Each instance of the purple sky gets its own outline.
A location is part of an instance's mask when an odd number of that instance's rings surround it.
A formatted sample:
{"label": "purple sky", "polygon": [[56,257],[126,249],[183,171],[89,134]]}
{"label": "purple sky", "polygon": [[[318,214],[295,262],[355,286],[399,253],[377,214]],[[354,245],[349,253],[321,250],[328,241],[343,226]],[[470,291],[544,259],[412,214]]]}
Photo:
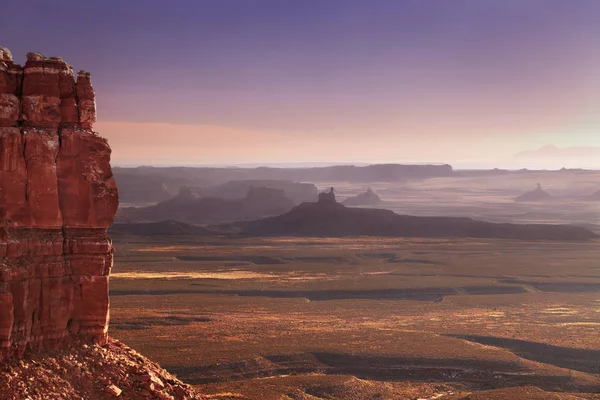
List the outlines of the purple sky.
{"label": "purple sky", "polygon": [[600,147],[600,1],[592,0],[343,0],[305,0],[73,1],[6,0],[1,3],[0,45],[11,48],[17,62],[24,62],[27,51],[61,56],[76,68],[90,70],[98,96],[99,120],[97,130],[111,141],[116,164],[223,164],[267,162],[448,162],[458,166],[589,166],[600,167],[597,157],[573,157],[574,151],[561,152],[570,157],[514,157],[518,153],[552,144],[561,147]]}

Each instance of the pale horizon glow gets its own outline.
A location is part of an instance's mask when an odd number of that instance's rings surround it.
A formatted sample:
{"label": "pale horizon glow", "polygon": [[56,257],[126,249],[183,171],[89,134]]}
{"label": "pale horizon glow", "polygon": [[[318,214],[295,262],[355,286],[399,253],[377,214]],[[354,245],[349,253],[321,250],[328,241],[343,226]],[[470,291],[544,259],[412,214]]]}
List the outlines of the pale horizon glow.
{"label": "pale horizon glow", "polygon": [[[315,132],[306,132],[299,136],[290,138],[283,133],[253,130],[233,127],[173,124],[159,123],[107,122],[99,121],[94,128],[107,139],[113,150],[112,159],[114,165],[126,167],[151,165],[160,166],[289,166],[359,165],[397,163],[402,164],[449,164],[458,169],[488,169],[493,168],[516,169],[547,169],[574,168],[600,169],[600,147],[574,147],[578,152],[568,151],[574,148],[562,148],[567,154],[539,154],[540,148],[521,149],[517,146],[509,146],[501,140],[494,144],[490,139],[479,140],[471,136],[468,143],[456,143],[456,136],[442,136],[437,139],[437,146],[430,146],[418,140],[408,141],[390,134],[387,138],[389,145],[384,147],[373,144],[368,136],[360,135],[355,139],[338,144],[336,135],[320,135]],[[500,148],[504,149],[503,153],[497,152]]]}

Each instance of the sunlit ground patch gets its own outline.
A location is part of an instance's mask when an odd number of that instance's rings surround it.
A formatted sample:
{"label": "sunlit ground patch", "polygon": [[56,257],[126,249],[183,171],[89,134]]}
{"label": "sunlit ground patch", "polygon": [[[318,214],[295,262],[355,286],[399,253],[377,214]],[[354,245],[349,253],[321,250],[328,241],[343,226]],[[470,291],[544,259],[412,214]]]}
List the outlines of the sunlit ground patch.
{"label": "sunlit ground patch", "polygon": [[275,281],[280,282],[293,281],[297,282],[325,280],[326,281],[338,279],[338,276],[328,276],[324,274],[298,274],[293,272],[280,274],[274,273],[265,273],[242,270],[226,270],[222,271],[201,272],[191,271],[162,271],[158,272],[150,271],[134,271],[111,273],[111,279],[158,279],[181,280],[206,279],[234,280],[253,279],[260,279],[264,281]]}
{"label": "sunlit ground patch", "polygon": [[194,245],[191,246],[187,245],[175,245],[171,246],[153,246],[143,247],[132,249],[138,252],[172,252],[186,250],[212,250],[217,248],[216,246],[212,246]]}
{"label": "sunlit ground patch", "polygon": [[233,271],[215,272],[168,272],[132,271],[128,272],[116,273],[111,274],[111,279],[221,279],[225,280],[248,279],[270,278],[274,278],[275,276],[271,274],[261,273],[249,271]]}
{"label": "sunlit ground patch", "polygon": [[545,314],[556,315],[573,315],[578,313],[578,311],[570,308],[562,307],[550,307],[552,308],[547,308],[541,311],[541,313]]}

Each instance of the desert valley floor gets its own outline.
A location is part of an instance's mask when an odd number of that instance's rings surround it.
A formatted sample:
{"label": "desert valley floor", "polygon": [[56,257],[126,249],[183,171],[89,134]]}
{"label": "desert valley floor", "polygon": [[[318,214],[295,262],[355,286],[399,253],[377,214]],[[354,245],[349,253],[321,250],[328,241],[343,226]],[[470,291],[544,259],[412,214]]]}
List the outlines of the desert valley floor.
{"label": "desert valley floor", "polygon": [[466,399],[492,398],[555,399],[600,398],[600,370],[600,249],[597,242],[521,242],[506,240],[363,238],[229,238],[216,236],[143,238],[115,234],[116,259],[111,280],[111,334],[156,361],[212,399]]}

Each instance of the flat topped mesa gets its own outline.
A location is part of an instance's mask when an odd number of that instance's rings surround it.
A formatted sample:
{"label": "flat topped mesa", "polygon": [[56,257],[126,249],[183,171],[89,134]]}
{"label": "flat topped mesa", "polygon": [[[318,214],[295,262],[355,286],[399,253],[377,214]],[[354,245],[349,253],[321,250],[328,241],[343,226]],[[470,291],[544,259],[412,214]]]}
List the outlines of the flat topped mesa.
{"label": "flat topped mesa", "polygon": [[108,322],[108,277],[113,261],[113,247],[105,231],[112,223],[118,203],[118,195],[110,164],[111,151],[106,140],[91,131],[96,118],[95,97],[88,72],[80,72],[75,80],[73,68],[59,57],[46,57],[38,53],[29,53],[24,68],[14,63],[10,51],[0,47],[0,359],[22,355],[25,351],[60,347],[74,337],[101,343],[106,342]]}

